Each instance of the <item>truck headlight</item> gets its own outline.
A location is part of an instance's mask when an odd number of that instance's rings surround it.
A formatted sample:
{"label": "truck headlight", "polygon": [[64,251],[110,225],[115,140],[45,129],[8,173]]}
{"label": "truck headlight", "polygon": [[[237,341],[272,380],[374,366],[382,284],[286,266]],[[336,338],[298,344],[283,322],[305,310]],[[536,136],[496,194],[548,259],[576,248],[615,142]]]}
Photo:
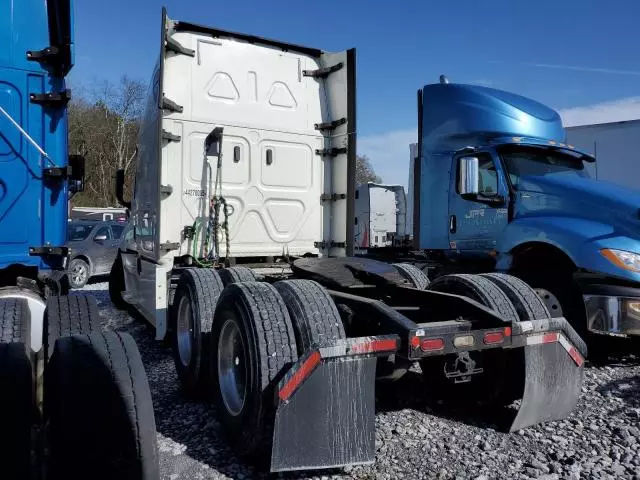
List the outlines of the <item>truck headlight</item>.
{"label": "truck headlight", "polygon": [[626,251],[613,249],[601,249],[601,254],[611,262],[617,266],[626,270],[636,272],[640,272],[640,255],[638,254]]}

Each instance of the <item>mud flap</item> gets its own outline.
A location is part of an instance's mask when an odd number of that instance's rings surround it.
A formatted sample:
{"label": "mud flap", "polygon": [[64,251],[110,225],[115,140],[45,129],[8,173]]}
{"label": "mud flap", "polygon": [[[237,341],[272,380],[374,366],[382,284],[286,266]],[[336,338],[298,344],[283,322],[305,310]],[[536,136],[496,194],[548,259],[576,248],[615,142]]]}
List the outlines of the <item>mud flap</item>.
{"label": "mud flap", "polygon": [[520,407],[509,430],[511,432],[536,424],[565,418],[572,412],[576,405],[580,394],[583,380],[583,366],[587,347],[564,318],[552,318],[554,319],[525,322],[514,324],[514,345],[521,344],[524,348],[524,392]]}
{"label": "mud flap", "polygon": [[380,337],[365,337],[340,341],[334,346],[309,352],[298,361],[278,385],[277,408],[274,425],[271,464],[271,472],[337,467],[341,466],[373,463],[375,458],[375,389],[376,355],[397,351],[399,342],[396,336]]}

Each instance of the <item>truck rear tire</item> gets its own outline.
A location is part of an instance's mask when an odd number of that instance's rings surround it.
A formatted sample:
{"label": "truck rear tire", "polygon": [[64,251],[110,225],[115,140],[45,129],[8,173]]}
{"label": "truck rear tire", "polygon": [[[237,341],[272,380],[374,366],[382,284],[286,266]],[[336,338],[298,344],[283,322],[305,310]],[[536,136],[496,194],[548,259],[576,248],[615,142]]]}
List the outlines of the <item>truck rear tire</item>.
{"label": "truck rear tire", "polygon": [[125,290],[124,269],[120,253],[119,252],[112,266],[109,277],[109,294],[111,301],[116,308],[120,310],[124,310],[127,309],[128,305],[124,300],[121,293]]}
{"label": "truck rear tire", "polygon": [[35,403],[32,356],[30,350],[30,321],[27,301],[23,299],[0,299],[0,446],[0,467],[2,471],[2,478],[19,479],[30,479],[31,435],[31,427],[34,420]]}
{"label": "truck rear tire", "polygon": [[570,274],[559,271],[536,272],[515,271],[511,274],[517,276],[533,288],[546,305],[552,317],[564,317],[581,337],[588,343],[590,335],[587,330],[587,321],[585,308],[581,292]]}
{"label": "truck rear tire", "polygon": [[[551,314],[536,291],[517,277],[501,273],[489,273],[480,275],[491,281],[507,295],[517,310],[520,321],[540,320],[551,318]],[[508,405],[521,396],[524,386],[524,379],[521,374],[524,363],[524,349],[515,349],[504,353],[507,366],[507,371],[499,402],[504,405]]]}
{"label": "truck rear tire", "polygon": [[518,278],[511,275],[500,273],[489,273],[487,274],[481,274],[481,276],[491,281],[499,287],[509,298],[517,310],[520,321],[539,320],[553,317],[544,302],[533,288]]}
{"label": "truck rear tire", "polygon": [[218,271],[206,268],[190,268],[183,272],[176,289],[172,310],[173,314],[171,319],[172,347],[174,361],[179,379],[185,391],[196,398],[201,395],[210,380],[210,342],[209,338],[217,302],[224,287]]}
{"label": "truck rear tire", "polygon": [[422,290],[426,289],[430,285],[430,281],[426,274],[421,270],[415,266],[411,264],[407,263],[394,263],[393,266],[403,278],[410,282],[412,286],[418,289]]}
{"label": "truck rear tire", "polygon": [[336,340],[346,338],[344,327],[336,306],[332,299],[324,288],[316,282],[311,280],[284,280],[276,282],[274,286],[282,297],[289,313],[296,336],[296,342],[298,349],[298,354],[302,355],[313,348],[328,346]]}
{"label": "truck rear tire", "polygon": [[[471,375],[469,382],[456,384],[445,376],[446,367],[457,359],[457,354],[452,354],[429,358],[420,361],[421,369],[425,378],[435,394],[441,396],[451,403],[475,401],[478,405],[493,405],[503,402],[504,394],[504,384],[507,373],[506,359],[503,349],[492,349],[473,354],[472,361],[476,362],[484,369],[483,373]],[[519,320],[517,309],[506,294],[493,282],[478,275],[464,274],[454,274],[439,277],[432,282],[428,289],[445,293],[450,293],[468,297],[495,311],[509,321],[508,325]]]}
{"label": "truck rear tire", "polygon": [[95,297],[81,294],[71,294],[73,295],[55,296],[48,297],[44,320],[44,350],[45,360],[48,361],[52,352],[55,341],[59,338],[77,334],[90,334],[101,330],[99,311]]}
{"label": "truck rear tire", "polygon": [[219,270],[220,277],[224,285],[228,285],[232,283],[247,282],[252,282],[256,281],[256,276],[253,270],[246,267],[237,266],[233,267],[226,268]]}
{"label": "truck rear tire", "polygon": [[231,284],[225,288],[218,303],[212,331],[213,393],[221,423],[237,454],[250,457],[261,462],[269,458],[275,414],[274,397],[275,386],[286,367],[298,359],[294,329],[284,301],[274,286],[267,283],[252,282]]}
{"label": "truck rear tire", "polygon": [[45,367],[45,423],[49,452],[49,478],[56,480],[97,479],[158,480],[159,472],[154,413],[149,385],[139,352],[132,337],[126,333],[105,332],[89,335],[76,335],[58,339],[55,343],[49,364]]}

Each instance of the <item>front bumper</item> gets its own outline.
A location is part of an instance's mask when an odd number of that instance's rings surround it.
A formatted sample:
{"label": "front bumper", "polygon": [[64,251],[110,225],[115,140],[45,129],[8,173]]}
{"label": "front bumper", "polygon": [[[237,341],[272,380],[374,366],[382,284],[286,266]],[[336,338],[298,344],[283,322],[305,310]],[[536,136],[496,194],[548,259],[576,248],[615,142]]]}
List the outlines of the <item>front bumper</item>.
{"label": "front bumper", "polygon": [[590,332],[618,336],[640,336],[640,296],[636,297],[605,295],[583,295],[587,317],[587,327]]}

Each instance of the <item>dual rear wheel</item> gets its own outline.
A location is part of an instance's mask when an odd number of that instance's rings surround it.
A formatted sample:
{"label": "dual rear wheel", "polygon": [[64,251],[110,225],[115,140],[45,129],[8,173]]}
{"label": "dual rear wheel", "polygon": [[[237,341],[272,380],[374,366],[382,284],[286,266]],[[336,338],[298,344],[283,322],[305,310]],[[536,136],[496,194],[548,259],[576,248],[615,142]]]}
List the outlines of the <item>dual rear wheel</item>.
{"label": "dual rear wheel", "polygon": [[[193,269],[184,272],[177,288],[173,309],[174,341],[174,360],[183,386],[188,392],[208,397],[213,401],[226,434],[238,454],[262,461],[268,459],[275,415],[274,396],[276,387],[286,367],[297,361],[299,356],[311,348],[327,345],[338,339],[345,338],[344,328],[336,307],[329,295],[318,283],[307,280],[287,280],[270,284],[256,281],[250,270],[235,267],[218,271],[210,269]],[[192,332],[190,350],[181,347],[186,331]],[[195,278],[203,279],[202,288],[196,285]],[[186,330],[180,325],[191,325]]]}
{"label": "dual rear wheel", "polygon": [[[3,470],[3,478],[15,479],[31,478],[38,469],[51,479],[79,479],[88,477],[102,479],[153,479],[159,477],[155,435],[155,422],[147,378],[135,343],[129,335],[115,332],[101,332],[97,306],[95,298],[81,295],[50,297],[44,314],[43,345],[39,352],[33,352],[31,347],[35,332],[31,332],[33,310],[24,298],[0,298],[0,380],[2,387],[0,398],[0,445],[0,464]],[[43,393],[42,404],[39,400],[39,392]]]}

